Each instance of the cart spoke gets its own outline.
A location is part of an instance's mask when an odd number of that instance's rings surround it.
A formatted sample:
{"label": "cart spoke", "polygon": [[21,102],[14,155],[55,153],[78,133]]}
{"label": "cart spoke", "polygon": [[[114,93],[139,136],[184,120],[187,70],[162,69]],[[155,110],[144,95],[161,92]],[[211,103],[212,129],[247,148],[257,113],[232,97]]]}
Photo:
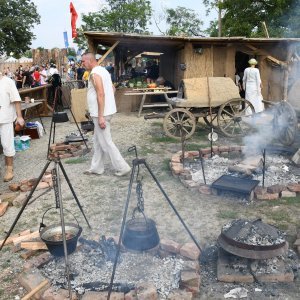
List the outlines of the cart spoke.
{"label": "cart spoke", "polygon": [[234,117],[234,115],[229,112],[224,108],[222,112],[224,112],[229,116]]}

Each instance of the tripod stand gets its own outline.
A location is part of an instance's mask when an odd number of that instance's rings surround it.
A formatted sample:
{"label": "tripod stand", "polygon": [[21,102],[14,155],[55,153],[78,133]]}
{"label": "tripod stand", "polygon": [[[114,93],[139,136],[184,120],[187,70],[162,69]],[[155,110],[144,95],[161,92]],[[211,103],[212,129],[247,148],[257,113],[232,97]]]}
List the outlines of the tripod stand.
{"label": "tripod stand", "polygon": [[[66,112],[59,112],[58,109],[58,99],[60,94],[62,94],[61,86],[57,86],[55,89],[53,104],[53,116],[51,120],[50,132],[49,137],[48,146],[47,157],[49,156],[51,139],[52,137],[52,143],[54,143],[55,139],[56,122],[57,123],[62,123],[70,121]],[[72,111],[70,103],[69,103],[68,107],[69,106],[71,114],[78,130],[80,134],[81,138],[85,145],[87,152],[89,149],[86,140],[83,135],[81,130],[80,129],[77,121]]]}
{"label": "tripod stand", "polygon": [[112,291],[114,278],[118,260],[120,253],[122,239],[125,226],[126,218],[128,210],[132,187],[135,176],[138,177],[140,170],[140,166],[144,166],[150,174],[152,178],[157,185],[164,196],[166,200],[173,210],[176,215],[191,238],[197,247],[200,251],[201,254],[202,250],[200,246],[191,232],[176,209],[172,202],[162,187],[157,179],[144,159],[138,159],[137,154],[136,146],[128,148],[128,151],[135,151],[136,157],[131,164],[133,164],[128,190],[127,198],[124,211],[121,228],[118,243],[117,251],[115,259],[109,287],[108,295],[107,300],[109,300]]}
{"label": "tripod stand", "polygon": [[[61,191],[61,186],[59,173],[59,169],[61,170],[66,181],[79,208],[89,228],[91,227],[80,203],[77,197],[60,159],[61,158],[50,158],[47,154],[47,161],[43,169],[33,187],[25,201],[22,206],[20,210],[2,243],[0,250],[2,249],[13,230],[26,207],[28,203],[35,191],[38,185],[50,164],[53,162],[54,163],[54,167],[52,171],[52,175],[53,187],[55,196],[56,204],[56,208],[60,210],[60,221],[61,225],[63,246],[67,279],[68,283],[69,295],[70,299],[72,297],[70,281],[70,276],[69,267],[67,246],[65,228],[64,214],[62,198]],[[51,137],[50,133],[48,144],[48,153],[49,155],[49,150]],[[52,118],[51,125],[56,121]]]}

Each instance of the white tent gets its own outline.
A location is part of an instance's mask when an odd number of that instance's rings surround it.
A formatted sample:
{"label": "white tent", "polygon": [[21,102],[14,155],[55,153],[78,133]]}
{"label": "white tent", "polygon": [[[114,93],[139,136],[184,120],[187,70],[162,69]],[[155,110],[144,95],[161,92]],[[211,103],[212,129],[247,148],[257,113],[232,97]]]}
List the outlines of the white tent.
{"label": "white tent", "polygon": [[14,57],[10,57],[4,61],[6,62],[4,63],[12,63],[17,62],[17,59],[13,58]]}
{"label": "white tent", "polygon": [[33,59],[32,58],[24,57],[24,56],[19,59],[19,63],[32,63],[33,61]]}

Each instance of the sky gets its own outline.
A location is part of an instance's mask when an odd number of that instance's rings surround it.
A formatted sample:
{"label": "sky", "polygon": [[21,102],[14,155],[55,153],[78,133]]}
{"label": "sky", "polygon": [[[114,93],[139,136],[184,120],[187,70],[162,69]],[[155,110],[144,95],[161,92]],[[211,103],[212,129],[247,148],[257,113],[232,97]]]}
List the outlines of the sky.
{"label": "sky", "polygon": [[[35,34],[36,38],[32,43],[31,47],[33,48],[42,47],[47,49],[51,49],[55,47],[64,48],[64,43],[63,32],[67,30],[68,36],[69,46],[77,48],[76,44],[72,43],[71,32],[71,17],[69,8],[70,0],[31,0],[37,6],[37,10],[41,17],[40,24],[35,26],[32,31]],[[163,7],[171,8],[175,8],[178,6],[182,6],[193,10],[199,14],[201,20],[204,21],[204,28],[208,27],[209,21],[216,17],[216,13],[209,16],[206,16],[205,8],[201,1],[197,0],[151,0],[152,7],[156,15],[159,15]],[[81,15],[97,11],[104,5],[105,1],[103,0],[72,0],[74,6],[78,14],[77,27],[81,26]],[[155,34],[159,34],[159,32],[153,24],[149,29]]]}

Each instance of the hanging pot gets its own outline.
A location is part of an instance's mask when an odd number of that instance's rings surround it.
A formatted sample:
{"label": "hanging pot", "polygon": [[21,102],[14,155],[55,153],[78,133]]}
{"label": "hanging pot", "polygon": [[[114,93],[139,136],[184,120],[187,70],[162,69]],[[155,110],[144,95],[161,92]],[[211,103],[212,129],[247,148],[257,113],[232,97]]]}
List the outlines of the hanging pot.
{"label": "hanging pot", "polygon": [[69,120],[68,116],[66,112],[54,112],[53,115],[53,119],[52,119],[54,123],[61,123],[68,122]]}
{"label": "hanging pot", "polygon": [[143,218],[134,218],[126,222],[122,240],[123,245],[127,248],[131,250],[138,251],[142,251],[149,250],[155,247],[159,244],[160,239],[158,234],[155,222],[151,219],[145,217]]}
{"label": "hanging pot", "polygon": [[[42,221],[40,225],[40,237],[45,243],[50,253],[54,256],[64,256],[64,251],[63,240],[62,229],[61,224],[55,224],[48,226],[44,225],[43,222],[45,214],[51,209],[55,208],[53,207],[47,210],[42,217]],[[69,211],[72,215],[78,224],[72,223],[65,223],[65,231],[67,250],[68,255],[72,253],[76,250],[77,245],[77,241],[82,231],[82,229],[79,225],[77,220],[73,214]]]}

